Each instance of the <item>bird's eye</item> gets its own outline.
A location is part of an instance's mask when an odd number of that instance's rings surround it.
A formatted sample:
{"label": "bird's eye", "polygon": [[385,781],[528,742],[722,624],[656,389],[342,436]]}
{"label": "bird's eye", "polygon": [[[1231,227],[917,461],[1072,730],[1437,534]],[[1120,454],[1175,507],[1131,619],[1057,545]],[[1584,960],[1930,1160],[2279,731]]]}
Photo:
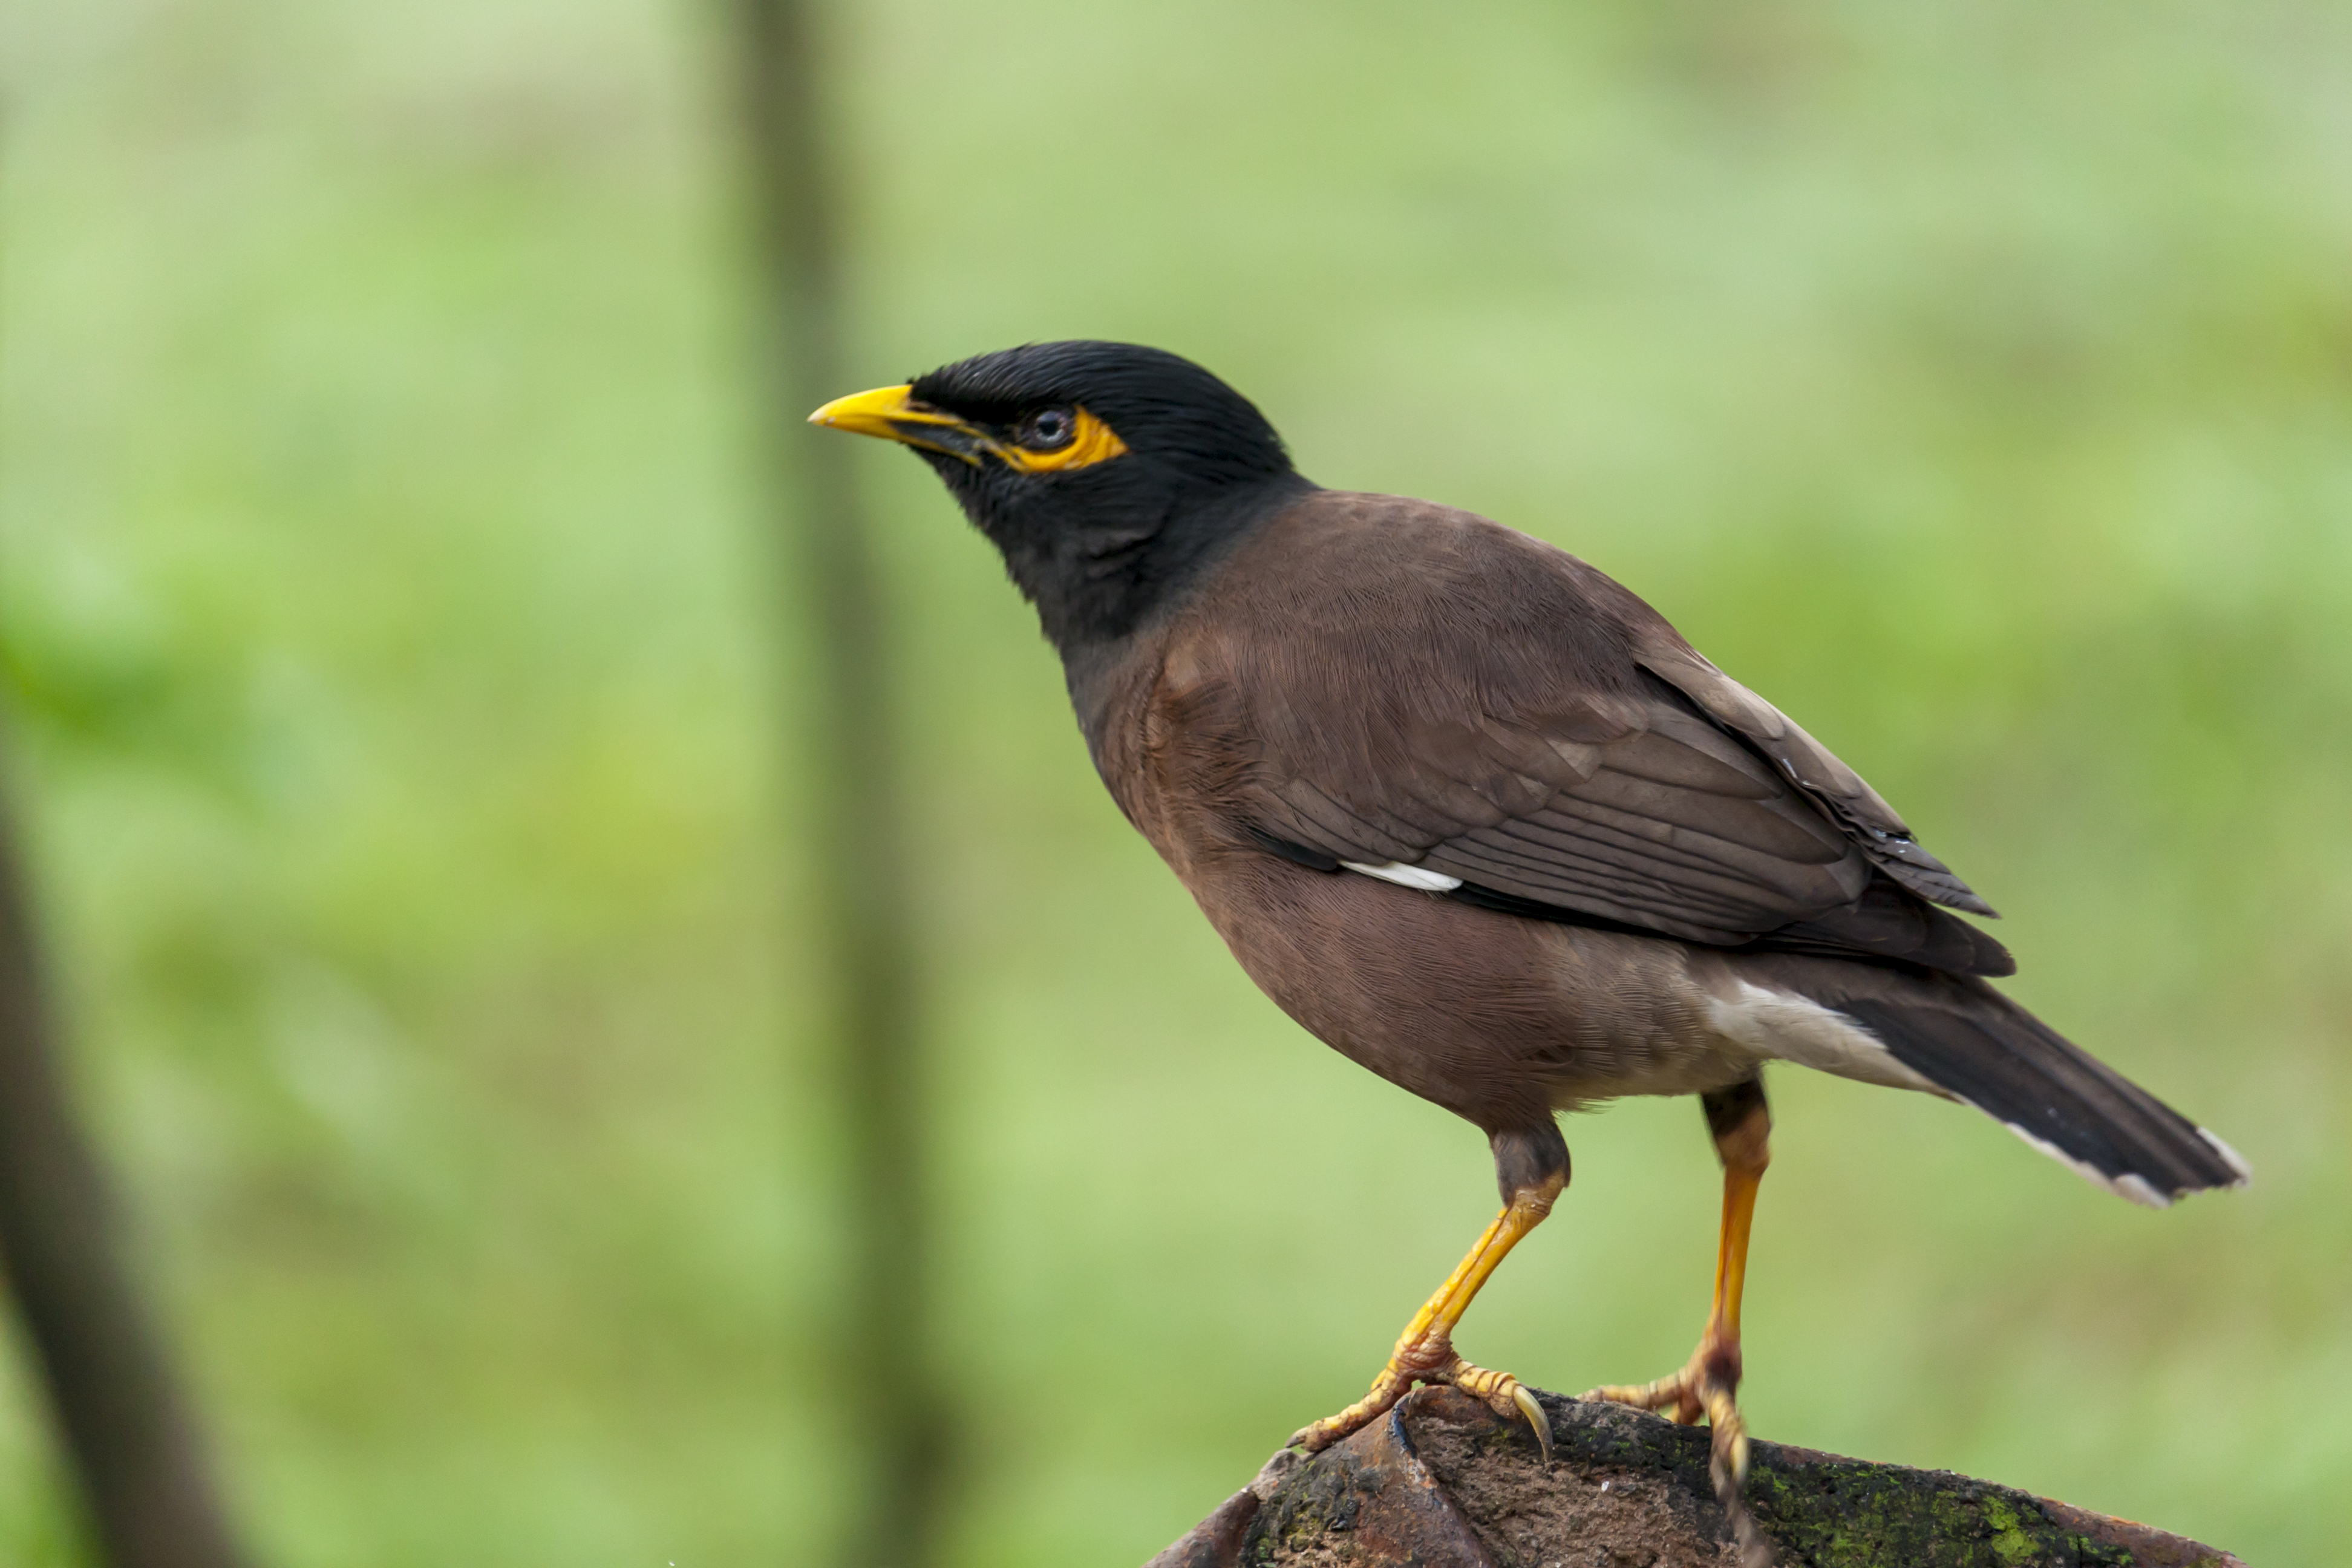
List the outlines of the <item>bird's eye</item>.
{"label": "bird's eye", "polygon": [[1050,451],[1066,446],[1075,435],[1076,421],[1069,410],[1062,408],[1048,408],[1031,415],[1018,427],[1016,438],[1021,446],[1033,450]]}

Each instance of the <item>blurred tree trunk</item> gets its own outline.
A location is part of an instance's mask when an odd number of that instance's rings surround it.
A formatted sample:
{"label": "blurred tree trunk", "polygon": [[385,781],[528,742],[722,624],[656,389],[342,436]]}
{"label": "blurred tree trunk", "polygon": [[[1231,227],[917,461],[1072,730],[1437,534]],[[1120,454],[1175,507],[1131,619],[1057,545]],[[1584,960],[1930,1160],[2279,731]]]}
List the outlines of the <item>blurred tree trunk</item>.
{"label": "blurred tree trunk", "polygon": [[0,753],[0,1272],[18,1313],[101,1557],[115,1568],[236,1568],[244,1562],[220,1505],[209,1464],[163,1345],[133,1285],[121,1219],[93,1149],[75,1119],[63,1072],[53,1004],[14,812],[6,796],[8,758]]}
{"label": "blurred tree trunk", "polygon": [[0,799],[0,1262],[29,1340],[104,1560],[117,1568],[233,1568],[240,1563],[202,1449],[160,1339],[131,1283],[120,1220],[95,1155],[75,1121],[61,1069],[50,1000],[13,815]]}
{"label": "blurred tree trunk", "polygon": [[844,391],[837,201],[822,112],[823,69],[814,8],[801,0],[731,0],[758,294],[752,351],[766,398],[761,431],[774,521],[788,551],[783,613],[809,628],[812,679],[794,695],[806,766],[796,812],[810,858],[809,902],[832,986],[825,1029],[842,1139],[843,1246],[835,1304],[843,1335],[818,1364],[840,1394],[855,1486],[848,1560],[863,1568],[913,1568],[931,1552],[941,1510],[942,1455],[925,1335],[927,1256],[925,1134],[914,999],[915,963],[887,664],[889,644],[867,523],[855,491],[852,443],[806,426],[807,413]]}

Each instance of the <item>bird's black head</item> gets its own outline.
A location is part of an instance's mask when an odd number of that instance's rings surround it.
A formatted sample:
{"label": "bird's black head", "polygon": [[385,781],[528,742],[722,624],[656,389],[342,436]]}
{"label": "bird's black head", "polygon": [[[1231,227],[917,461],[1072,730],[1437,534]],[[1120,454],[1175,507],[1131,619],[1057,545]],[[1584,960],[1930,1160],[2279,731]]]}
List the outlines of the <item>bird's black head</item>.
{"label": "bird's black head", "polygon": [[1036,605],[1046,635],[1062,648],[1124,635],[1251,526],[1309,484],[1293,469],[1279,437],[1254,405],[1203,368],[1162,351],[1129,344],[1084,341],[1026,345],[949,364],[902,384],[839,400],[812,415],[812,422],[897,440],[916,448],[940,475],[972,522],[999,547],[1015,583]]}

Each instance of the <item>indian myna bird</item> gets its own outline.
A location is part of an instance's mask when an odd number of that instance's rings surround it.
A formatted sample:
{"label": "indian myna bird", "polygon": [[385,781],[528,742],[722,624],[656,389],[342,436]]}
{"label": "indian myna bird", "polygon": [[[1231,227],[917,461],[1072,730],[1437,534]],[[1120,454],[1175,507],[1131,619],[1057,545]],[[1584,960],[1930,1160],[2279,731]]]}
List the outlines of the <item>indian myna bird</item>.
{"label": "indian myna bird", "polygon": [[1512,1375],[1475,1366],[1454,1351],[1454,1329],[1494,1268],[1551,1209],[1570,1172],[1556,1114],[1620,1095],[1699,1095],[1725,1181],[1714,1310],[1689,1364],[1662,1381],[1594,1394],[1712,1424],[1717,1483],[1734,1500],[1747,1445],[1736,1403],[1745,1251],[1770,1128],[1760,1069],[1774,1060],[1969,1103],[2109,1191],[2147,1205],[2248,1179],[2231,1149],[2088,1055],[1987,984],[2015,970],[2002,944],[1948,910],[1994,913],[1862,778],[1778,710],[1710,664],[1642,599],[1578,558],[1480,516],[1415,500],[1323,489],[1297,472],[1278,435],[1253,404],[1193,363],[1142,346],[1068,341],[986,354],[825,405],[812,422],[905,443],[927,459],[1003,560],[1059,654],[1092,760],[1119,807],[1178,874],[1250,977],[1301,1026],[1365,1068],[1475,1123],[1490,1140],[1504,1210],[1405,1330],[1366,1397],[1295,1435],[1313,1451],[1387,1411],[1415,1382],[1453,1384],[1550,1437],[1541,1409]]}

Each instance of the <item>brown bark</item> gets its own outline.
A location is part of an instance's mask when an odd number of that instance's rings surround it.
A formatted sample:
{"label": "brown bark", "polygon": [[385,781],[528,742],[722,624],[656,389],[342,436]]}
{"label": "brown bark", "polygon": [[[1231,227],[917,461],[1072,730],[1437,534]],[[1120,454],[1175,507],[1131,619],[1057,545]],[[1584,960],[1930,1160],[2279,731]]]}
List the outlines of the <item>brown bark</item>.
{"label": "brown bark", "polygon": [[[1626,1408],[1538,1394],[1552,1423],[1557,1460],[1546,1470],[1524,1423],[1503,1423],[1481,1404],[1446,1387],[1419,1390],[1387,1417],[1312,1458],[1286,1450],[1192,1532],[1155,1557],[1146,1568],[1729,1568],[1738,1557],[1709,1480],[1707,1434]],[[1780,1568],[2245,1568],[2227,1552],[1966,1477],[1859,1461],[1758,1442],[1745,1495]]]}
{"label": "brown bark", "polygon": [[50,999],[13,818],[0,801],[0,1259],[104,1561],[119,1568],[234,1568],[242,1562],[166,1352],[126,1268],[122,1227],[97,1158],[75,1118],[63,1078]]}

